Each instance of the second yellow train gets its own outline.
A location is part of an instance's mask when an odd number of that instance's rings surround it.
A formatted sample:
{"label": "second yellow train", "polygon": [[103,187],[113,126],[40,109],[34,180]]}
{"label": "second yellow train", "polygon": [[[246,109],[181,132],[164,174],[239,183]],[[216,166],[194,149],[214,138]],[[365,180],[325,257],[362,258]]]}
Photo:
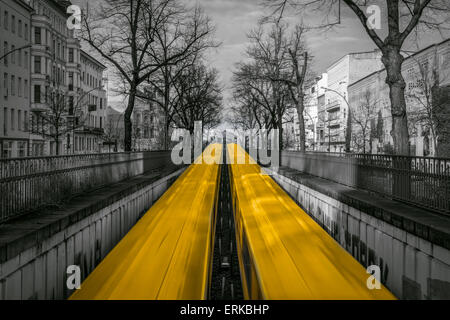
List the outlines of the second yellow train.
{"label": "second yellow train", "polygon": [[[246,299],[339,300],[396,299],[383,285],[380,289],[368,289],[367,280],[370,276],[362,266],[331,237],[282,190],[280,186],[268,175],[262,174],[261,169],[238,144],[230,144],[226,147],[230,173],[231,196],[235,219],[235,228],[243,291]],[[236,164],[239,157],[246,159],[245,164]]]}

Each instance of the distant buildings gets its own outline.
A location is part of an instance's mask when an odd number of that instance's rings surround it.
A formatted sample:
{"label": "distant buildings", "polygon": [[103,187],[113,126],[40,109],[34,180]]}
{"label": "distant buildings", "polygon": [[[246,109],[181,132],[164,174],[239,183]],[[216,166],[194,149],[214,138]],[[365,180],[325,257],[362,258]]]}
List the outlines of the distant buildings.
{"label": "distant buildings", "polygon": [[[390,105],[389,89],[385,81],[386,73],[381,62],[381,53],[376,50],[372,52],[348,54],[334,63],[306,89],[305,121],[307,150],[327,152],[344,152],[349,110],[349,105],[352,113],[351,120],[352,135],[350,143],[351,151],[359,153],[393,153],[393,141],[391,136],[392,120]],[[406,58],[401,69],[406,83],[405,96],[406,100],[410,140],[411,155],[450,157],[450,39],[428,47]],[[293,121],[284,125],[287,136],[290,132],[295,138],[294,146],[288,145],[289,149],[298,149],[299,141],[299,127],[295,109],[289,109],[285,116],[293,115]]]}
{"label": "distant buildings", "polygon": [[124,113],[117,110],[110,106],[108,106],[106,110],[106,121],[104,130],[105,134],[105,138],[103,142],[104,146],[104,149],[110,152],[117,151],[124,151],[124,143],[123,145],[124,137]]}
{"label": "distant buildings", "polygon": [[138,151],[155,150],[159,150],[163,148],[164,140],[163,134],[164,122],[163,114],[160,108],[154,104],[150,104],[140,99],[136,99],[136,103],[134,107],[132,118],[133,127],[132,138],[133,143],[132,148]]}
{"label": "distant buildings", "polygon": [[323,138],[321,141],[321,151],[341,152],[345,151],[345,135],[347,127],[348,107],[348,86],[355,81],[381,68],[381,53],[378,49],[372,52],[354,53],[347,54],[330,66],[327,70],[327,84],[323,87],[325,91],[325,113],[322,112],[319,121],[319,126],[323,133]]}
{"label": "distant buildings", "polygon": [[[338,60],[327,68],[327,72],[323,74],[312,83],[306,90],[305,109],[304,113],[306,133],[306,142],[307,150],[338,152],[343,152],[345,149],[345,135],[347,127],[348,107],[348,88],[349,84],[377,70],[381,69],[381,53],[378,49],[372,52],[352,53],[348,54]],[[296,146],[294,149],[298,149],[299,141],[298,121],[296,113],[294,111],[295,116],[293,129],[295,130]]]}
{"label": "distant buildings", "polygon": [[30,90],[30,31],[32,8],[22,0],[9,0],[0,2],[0,58],[0,78],[0,157],[23,157],[28,155],[29,145]]}
{"label": "distant buildings", "polygon": [[103,148],[104,127],[106,119],[106,108],[107,104],[103,73],[106,67],[81,49],[79,40],[74,37],[73,30],[68,29],[66,23],[68,16],[66,9],[71,1],[53,0],[12,0],[0,2],[0,56],[10,53],[0,61],[0,110],[1,116],[0,137],[1,157],[17,157],[101,152]]}
{"label": "distant buildings", "polygon": [[[440,43],[428,47],[406,58],[402,66],[402,71],[406,84],[406,90],[405,95],[406,99],[410,141],[411,155],[422,156],[450,156],[450,38]],[[393,141],[390,133],[392,126],[392,120],[390,108],[389,89],[385,82],[386,72],[383,68],[362,78],[352,82],[348,89],[350,105],[354,111],[355,122],[368,123],[368,128],[364,134],[361,125],[353,124],[353,136],[352,147],[355,152],[361,152],[386,153],[392,152]]]}
{"label": "distant buildings", "polygon": [[[71,108],[69,114],[75,118],[74,129],[72,133],[68,133],[66,148],[70,150],[70,140],[73,144],[73,153],[97,153],[103,151],[103,145],[104,131],[106,120],[107,102],[106,91],[104,85],[103,73],[106,67],[95,59],[82,50],[80,51],[80,81],[76,87],[76,74],[69,74],[69,92],[78,92],[74,100],[78,99]],[[69,61],[72,60],[69,54]]]}

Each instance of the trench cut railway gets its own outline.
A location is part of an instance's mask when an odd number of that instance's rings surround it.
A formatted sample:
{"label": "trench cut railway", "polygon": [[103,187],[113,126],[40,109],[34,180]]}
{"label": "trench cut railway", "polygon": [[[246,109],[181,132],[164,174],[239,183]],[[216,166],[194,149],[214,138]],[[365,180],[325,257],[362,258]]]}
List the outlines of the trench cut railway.
{"label": "trench cut railway", "polygon": [[[148,211],[87,278],[69,299],[243,299],[396,299],[384,286],[378,290],[370,290],[367,286],[368,275],[363,267],[333,239],[284,192],[238,144],[210,144],[203,153],[203,162],[198,158]],[[236,160],[246,158],[245,164]]]}

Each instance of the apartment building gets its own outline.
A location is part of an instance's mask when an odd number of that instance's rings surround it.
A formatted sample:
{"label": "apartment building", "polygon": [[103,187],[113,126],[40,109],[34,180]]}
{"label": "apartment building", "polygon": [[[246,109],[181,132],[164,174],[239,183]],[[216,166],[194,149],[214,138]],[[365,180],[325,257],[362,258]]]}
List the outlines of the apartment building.
{"label": "apartment building", "polygon": [[[34,10],[32,17],[31,40],[32,44],[31,53],[31,124],[30,131],[31,154],[35,156],[62,154],[68,152],[63,147],[66,130],[66,124],[65,113],[60,112],[67,102],[68,91],[68,79],[69,71],[79,74],[75,64],[69,65],[69,47],[75,57],[80,49],[79,41],[74,38],[73,31],[68,29],[66,25],[67,16],[66,9],[68,2],[52,0],[29,0],[30,5]],[[57,125],[52,121],[57,117],[61,117],[61,121]]]}
{"label": "apartment building", "polygon": [[327,145],[326,150],[332,152],[341,152],[345,151],[345,135],[347,127],[348,107],[348,86],[352,83],[368,75],[369,74],[382,68],[381,53],[378,49],[371,52],[351,53],[346,55],[331,65],[327,70],[327,86],[324,88],[325,92],[325,104],[326,116],[319,117],[320,125],[323,131],[323,140]]}
{"label": "apartment building", "polygon": [[[75,129],[70,134],[72,139],[67,140],[69,144],[65,146],[70,150],[70,141],[73,141],[73,153],[95,153],[102,152],[103,148],[103,139],[107,116],[107,99],[104,75],[105,66],[86,52],[81,49],[78,72],[79,70],[80,79],[77,83],[78,75],[75,71],[69,71],[68,80],[69,91],[72,87],[77,90],[77,94],[74,98],[75,102],[70,115],[74,117],[74,125]],[[69,51],[69,60],[71,59]]]}
{"label": "apartment building", "polygon": [[0,0],[0,118],[0,157],[4,158],[13,157],[23,157],[28,155],[29,141],[29,135],[28,131],[29,123],[28,119],[30,111],[30,30],[32,9],[25,1],[19,0]]}
{"label": "apartment building", "polygon": [[[450,142],[450,103],[448,98],[450,94],[450,38],[442,42],[429,46],[418,52],[405,58],[402,67],[402,73],[406,83],[405,95],[406,101],[410,140],[410,149],[411,155],[422,156],[449,156]],[[373,153],[387,153],[392,152],[393,141],[390,133],[392,128],[392,120],[389,93],[389,88],[385,82],[386,76],[386,69],[381,69],[351,83],[348,89],[350,104],[355,113],[354,117],[358,120],[368,124],[368,130],[364,134],[360,125],[352,125],[355,138],[352,148],[356,151],[369,150]],[[368,104],[371,108],[363,108]]]}

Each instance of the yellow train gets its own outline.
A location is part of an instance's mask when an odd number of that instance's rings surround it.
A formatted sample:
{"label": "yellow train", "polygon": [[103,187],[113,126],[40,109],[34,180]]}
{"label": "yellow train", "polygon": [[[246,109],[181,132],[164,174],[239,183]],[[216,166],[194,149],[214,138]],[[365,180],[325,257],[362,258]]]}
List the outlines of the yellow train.
{"label": "yellow train", "polygon": [[[369,275],[363,267],[333,239],[287,195],[269,176],[261,174],[261,169],[240,146],[230,143],[227,147],[227,158],[236,160],[229,165],[232,203],[235,217],[236,237],[243,290],[245,299],[322,299],[353,299],[357,300],[368,299],[396,299],[383,285],[380,289],[368,289],[367,282]],[[246,157],[246,164],[237,164],[237,157]]]}
{"label": "yellow train", "polygon": [[212,253],[214,246],[214,238],[220,175],[219,165],[213,161],[222,155],[222,144],[214,144],[207,147],[204,153],[207,164],[196,164],[190,166],[138,222],[85,280],[81,285],[81,289],[75,291],[69,299],[85,300],[98,299],[116,299],[120,300],[135,299],[187,299],[208,299],[212,265]]}

